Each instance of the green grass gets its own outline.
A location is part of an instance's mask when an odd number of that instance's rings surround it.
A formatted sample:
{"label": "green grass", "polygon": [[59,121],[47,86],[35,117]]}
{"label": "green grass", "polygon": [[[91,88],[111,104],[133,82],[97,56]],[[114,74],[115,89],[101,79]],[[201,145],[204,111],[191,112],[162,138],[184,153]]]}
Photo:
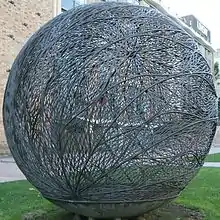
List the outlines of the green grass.
{"label": "green grass", "polygon": [[207,156],[205,161],[208,162],[220,162],[220,153],[216,153],[218,154],[212,154]]}
{"label": "green grass", "polygon": [[206,219],[209,220],[219,220],[220,218],[220,183],[219,185],[220,177],[220,169],[218,168],[202,168],[198,174],[185,190],[183,191],[181,195],[177,200],[178,203],[185,205],[188,207],[191,207],[198,208],[204,211],[206,215]]}
{"label": "green grass", "polygon": [[20,219],[19,217],[24,213],[32,210],[41,209],[48,209],[48,210],[52,208],[52,205],[48,202],[39,196],[39,194],[37,191],[33,190],[33,186],[26,181],[17,181],[19,182],[4,183],[0,184],[0,219],[3,220],[16,219]]}
{"label": "green grass", "polygon": [[[0,184],[0,220],[20,220],[23,213],[32,212],[38,210],[49,211],[51,216],[51,220],[61,219],[64,220],[65,218],[59,216],[63,214],[61,210],[55,211],[53,210],[58,210],[53,205],[41,197],[40,197],[38,192],[34,190],[32,186],[26,181],[17,181],[19,182],[6,183]],[[188,207],[191,207],[203,210],[206,215],[206,220],[220,220],[220,170],[219,168],[202,168],[198,174],[185,190],[181,193],[181,196],[175,201]],[[58,218],[57,213],[60,213]]]}
{"label": "green grass", "polygon": [[35,190],[31,184],[27,181],[15,181],[17,182],[4,183],[0,184],[0,220],[20,220],[22,215],[26,213],[33,212],[41,212],[50,213],[50,220],[56,220],[60,219],[65,220],[66,212],[60,209],[59,209],[48,201],[40,196],[39,192]]}

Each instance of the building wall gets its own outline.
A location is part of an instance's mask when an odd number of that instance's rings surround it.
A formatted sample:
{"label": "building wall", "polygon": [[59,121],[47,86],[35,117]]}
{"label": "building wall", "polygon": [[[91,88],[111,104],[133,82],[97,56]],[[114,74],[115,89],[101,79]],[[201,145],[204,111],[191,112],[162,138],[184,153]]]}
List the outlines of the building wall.
{"label": "building wall", "polygon": [[4,133],[2,115],[2,109],[4,90],[6,85],[8,74],[14,59],[28,38],[40,27],[45,23],[52,18],[53,14],[53,0],[0,0],[0,24],[1,28],[0,33],[0,154],[8,151]]}
{"label": "building wall", "polygon": [[198,44],[198,45],[202,55],[204,56],[208,63],[211,69],[212,73],[214,73],[214,53],[209,50],[204,46],[199,43]]}
{"label": "building wall", "polygon": [[[215,86],[218,97],[220,97],[220,77],[218,77],[215,81]],[[220,49],[217,49],[215,53],[214,62],[218,62],[220,68]]]}
{"label": "building wall", "polygon": [[216,48],[215,57],[216,58],[220,58],[220,48],[218,48],[217,50]]}
{"label": "building wall", "polygon": [[212,72],[214,71],[214,53],[211,52],[205,48],[205,57],[207,61],[211,68]]}
{"label": "building wall", "polygon": [[[197,33],[206,41],[209,43],[211,43],[211,34],[210,30],[205,27],[194,15],[189,15],[179,18],[187,25]],[[209,50],[204,44],[202,45],[198,42],[197,41],[200,50],[202,54],[206,59],[211,69],[211,70],[213,74],[214,68],[214,52]]]}

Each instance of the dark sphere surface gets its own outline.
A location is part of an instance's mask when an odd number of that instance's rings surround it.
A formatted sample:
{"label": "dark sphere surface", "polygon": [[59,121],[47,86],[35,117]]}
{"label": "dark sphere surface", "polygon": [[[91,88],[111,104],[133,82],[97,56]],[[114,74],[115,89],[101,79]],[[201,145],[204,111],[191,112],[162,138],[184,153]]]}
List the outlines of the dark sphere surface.
{"label": "dark sphere surface", "polygon": [[174,21],[152,8],[125,4],[105,3],[84,6],[61,14],[45,25],[30,38],[17,57],[10,72],[4,99],[4,123],[8,144],[17,164],[30,182],[41,192],[43,196],[56,204],[76,213],[88,216],[103,218],[108,217],[135,216],[156,208],[178,196],[179,194],[200,169],[209,150],[216,130],[217,100],[210,67],[192,38]]}

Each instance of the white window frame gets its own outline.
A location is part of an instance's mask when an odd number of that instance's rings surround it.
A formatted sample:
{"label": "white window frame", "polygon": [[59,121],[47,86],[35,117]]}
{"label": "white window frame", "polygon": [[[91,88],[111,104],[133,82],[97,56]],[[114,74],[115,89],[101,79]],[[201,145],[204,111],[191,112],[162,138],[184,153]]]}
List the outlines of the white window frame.
{"label": "white window frame", "polygon": [[53,0],[53,17],[55,17],[61,13],[62,12],[61,9],[61,0]]}

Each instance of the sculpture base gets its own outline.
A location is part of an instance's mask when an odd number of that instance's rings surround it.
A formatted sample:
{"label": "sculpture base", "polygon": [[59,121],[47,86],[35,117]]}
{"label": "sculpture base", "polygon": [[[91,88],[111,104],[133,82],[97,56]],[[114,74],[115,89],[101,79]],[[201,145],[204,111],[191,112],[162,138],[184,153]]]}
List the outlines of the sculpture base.
{"label": "sculpture base", "polygon": [[55,200],[47,198],[45,199],[47,199],[56,205],[76,214],[88,217],[97,218],[113,218],[130,217],[134,217],[139,216],[158,208],[163,205],[168,203],[172,200],[176,198],[178,196],[176,196],[172,198],[167,198],[162,200],[154,201],[135,201],[127,202],[123,201],[119,202],[99,202],[101,203],[90,201],[81,202],[79,201],[67,201]]}

